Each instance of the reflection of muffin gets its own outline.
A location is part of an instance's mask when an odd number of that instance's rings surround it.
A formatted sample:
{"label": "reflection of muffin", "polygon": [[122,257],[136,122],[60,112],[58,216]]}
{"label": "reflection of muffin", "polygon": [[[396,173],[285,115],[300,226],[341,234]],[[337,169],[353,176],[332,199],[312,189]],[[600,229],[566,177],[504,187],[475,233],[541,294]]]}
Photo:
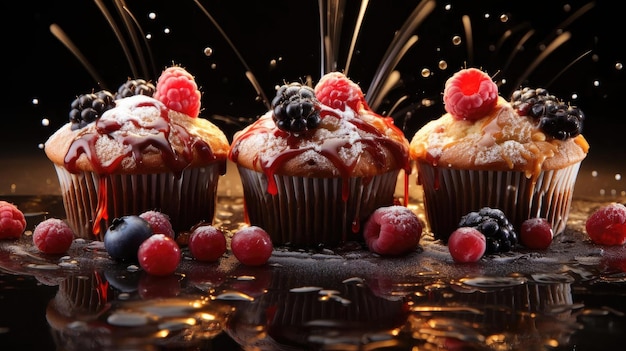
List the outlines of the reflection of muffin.
{"label": "reflection of muffin", "polygon": [[[102,226],[108,226],[112,219],[124,215],[141,213],[147,210],[158,210],[170,216],[175,231],[187,230],[200,221],[212,221],[215,209],[218,176],[224,173],[228,142],[223,132],[206,119],[197,118],[199,99],[194,108],[188,107],[200,94],[192,77],[180,67],[170,67],[164,71],[159,79],[154,96],[136,95],[127,97],[118,95],[116,101],[106,91],[92,94],[91,98],[79,97],[71,115],[71,120],[52,135],[45,144],[46,154],[54,164],[58,174],[68,221],[78,236],[90,239],[102,233]],[[179,90],[178,100],[173,100],[169,90]],[[94,107],[78,106],[81,98]],[[191,97],[186,97],[181,91],[185,90]]]}
{"label": "reflection of muffin", "polygon": [[573,303],[570,283],[574,281],[569,275],[554,274],[542,283],[530,281],[523,277],[481,277],[461,279],[462,283],[452,289],[430,290],[427,294],[419,295],[413,302],[408,327],[430,342],[456,345],[460,349],[481,349],[498,345],[498,349],[519,350],[544,350],[559,344],[566,343],[578,327],[576,323],[576,315],[571,311],[576,307]]}
{"label": "reflection of muffin", "polygon": [[[408,308],[404,299],[388,299],[374,295],[365,282],[359,278],[342,279],[329,269],[324,262],[318,262],[324,271],[316,272],[312,269],[304,267],[300,270],[282,270],[278,268],[271,270],[272,278],[266,292],[250,301],[240,301],[225,326],[225,332],[246,349],[256,348],[264,350],[295,350],[341,346],[358,349],[365,349],[384,338],[388,346],[395,343],[393,333],[400,329],[406,321]],[[376,341],[372,340],[371,336],[375,336]]]}
{"label": "reflection of muffin", "polygon": [[265,228],[276,245],[288,244],[299,248],[321,244],[335,246],[347,241],[360,239],[360,226],[376,208],[393,204],[397,176],[402,169],[408,171],[408,142],[391,118],[382,117],[370,110],[359,87],[342,74],[335,72],[324,76],[314,89],[295,83],[281,87],[273,103],[273,109],[262,116],[256,122],[235,134],[229,157],[237,164],[243,187],[247,215],[250,223]]}
{"label": "reflection of muffin", "polygon": [[430,227],[436,238],[446,241],[464,214],[486,207],[498,208],[502,210],[518,232],[524,220],[533,217],[542,217],[548,219],[556,236],[565,229],[576,179],[581,161],[585,158],[589,147],[581,133],[583,114],[576,108],[562,103],[543,89],[526,89],[515,92],[511,103],[498,96],[497,85],[479,69],[463,69],[447,81],[443,97],[448,113],[422,127],[411,140],[410,157],[417,163],[418,179],[424,190],[424,202]]}

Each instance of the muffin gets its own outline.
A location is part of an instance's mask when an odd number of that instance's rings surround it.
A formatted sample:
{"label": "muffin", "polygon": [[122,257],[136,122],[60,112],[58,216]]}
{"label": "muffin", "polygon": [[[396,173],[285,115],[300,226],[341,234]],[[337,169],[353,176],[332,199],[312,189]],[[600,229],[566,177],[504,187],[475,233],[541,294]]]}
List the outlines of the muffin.
{"label": "muffin", "polygon": [[200,93],[192,76],[181,67],[173,66],[163,70],[156,86],[144,80],[130,80],[122,86],[115,95],[105,90],[79,96],[73,103],[69,121],[48,138],[45,144],[45,153],[54,164],[58,177],[68,222],[79,238],[101,239],[113,219],[125,215],[139,214],[148,210],[158,210],[168,215],[176,232],[187,230],[199,222],[212,222],[215,210],[217,185],[220,176],[225,173],[229,143],[224,133],[208,120],[198,117],[200,106]]}
{"label": "muffin", "polygon": [[401,130],[395,126],[391,118],[378,115],[369,108],[359,86],[338,71],[324,75],[314,89],[298,83],[287,84],[278,89],[270,110],[249,126],[235,133],[228,158],[235,163],[240,174],[244,195],[246,218],[249,223],[264,228],[270,235],[274,244],[296,247],[338,246],[349,241],[362,241],[361,225],[376,208],[394,204],[395,187],[400,171],[410,172],[408,153],[408,141]]}
{"label": "muffin", "polygon": [[439,118],[429,122],[416,132],[410,143],[410,159],[416,163],[418,184],[422,186],[428,224],[435,238],[445,242],[466,214],[486,207],[501,209],[518,233],[522,222],[531,217],[544,217],[551,223],[554,235],[561,233],[566,226],[577,174],[581,163],[588,153],[589,145],[581,133],[584,114],[577,107],[568,105],[542,89],[523,88],[514,92],[510,102],[498,95],[498,88],[488,75],[476,68],[468,68],[458,72],[447,81],[444,92],[445,114]]}

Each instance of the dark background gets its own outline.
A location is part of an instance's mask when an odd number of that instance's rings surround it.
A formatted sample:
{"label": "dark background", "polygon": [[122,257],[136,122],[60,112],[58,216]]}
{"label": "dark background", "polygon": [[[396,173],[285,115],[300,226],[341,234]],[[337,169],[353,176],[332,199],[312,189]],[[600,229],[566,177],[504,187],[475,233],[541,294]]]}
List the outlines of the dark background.
{"label": "dark background", "polygon": [[[67,121],[70,103],[77,95],[104,88],[115,91],[128,77],[155,80],[162,69],[174,63],[182,65],[195,75],[203,93],[203,116],[212,120],[226,131],[228,136],[265,111],[266,106],[244,74],[247,66],[259,82],[265,95],[271,100],[276,85],[292,81],[303,81],[308,75],[316,83],[322,73],[318,1],[245,1],[217,0],[200,2],[221,27],[240,55],[228,43],[208,17],[193,0],[167,1],[127,0],[125,5],[140,26],[132,25],[139,36],[143,60],[138,58],[113,0],[101,0],[130,47],[132,58],[127,58],[110,24],[94,1],[81,0],[57,1],[13,1],[2,10],[4,91],[2,95],[4,128],[0,128],[0,143],[18,148],[2,148],[4,152],[27,151],[42,152],[38,147],[55,130]],[[623,157],[626,149],[622,145],[623,123],[624,70],[616,69],[616,63],[624,63],[625,25],[613,2],[607,0],[589,1],[538,0],[516,1],[460,1],[436,2],[436,7],[413,33],[420,38],[399,62],[397,68],[402,77],[401,84],[390,92],[377,112],[387,115],[395,101],[406,95],[406,99],[392,111],[397,124],[403,127],[409,139],[421,125],[442,113],[441,93],[446,79],[462,67],[480,67],[498,80],[507,80],[500,88],[501,95],[508,97],[522,77],[522,85],[547,88],[552,94],[581,108],[586,114],[584,133],[595,151],[611,148]],[[366,93],[389,45],[419,1],[396,0],[386,1],[372,0],[369,4],[348,74]],[[360,1],[348,1],[343,15],[337,69],[344,69]],[[50,24],[57,24],[71,39],[97,73],[99,80],[49,31]],[[563,31],[571,33],[571,38],[525,75],[526,71],[556,35]],[[471,25],[473,45],[469,49],[462,16],[467,16]],[[461,45],[454,45],[451,40],[456,34],[463,38]],[[528,33],[528,39],[519,51],[513,50]],[[438,69],[439,60],[447,61],[447,69]],[[132,70],[131,62],[139,67],[144,63],[147,69]],[[152,35],[146,46],[141,33]],[[203,53],[208,46],[214,51],[209,57]],[[425,67],[432,73],[428,76],[421,75]],[[41,125],[44,118],[50,121],[49,127]],[[423,106],[423,101],[432,101],[431,106]],[[156,13],[155,20],[148,17],[150,12]]]}

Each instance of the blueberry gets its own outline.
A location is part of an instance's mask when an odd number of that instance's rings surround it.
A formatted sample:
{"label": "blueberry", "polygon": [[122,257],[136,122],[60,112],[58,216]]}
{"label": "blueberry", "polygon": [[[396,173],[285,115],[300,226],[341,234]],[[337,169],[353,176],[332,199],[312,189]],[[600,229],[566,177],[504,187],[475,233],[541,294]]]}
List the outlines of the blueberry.
{"label": "blueberry", "polygon": [[115,261],[130,261],[137,262],[137,255],[139,247],[145,240],[153,234],[150,224],[139,216],[133,215],[114,218],[104,237],[104,245],[107,252]]}

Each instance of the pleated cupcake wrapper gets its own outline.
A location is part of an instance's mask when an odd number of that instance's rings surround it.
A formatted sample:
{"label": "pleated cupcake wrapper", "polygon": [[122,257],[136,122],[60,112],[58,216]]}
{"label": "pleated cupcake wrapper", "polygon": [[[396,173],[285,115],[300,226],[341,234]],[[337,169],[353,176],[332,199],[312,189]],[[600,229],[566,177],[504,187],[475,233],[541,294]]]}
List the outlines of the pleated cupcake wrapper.
{"label": "pleated cupcake wrapper", "polygon": [[[216,163],[208,166],[183,170],[180,175],[172,173],[144,174],[120,174],[106,175],[107,188],[108,220],[104,225],[108,227],[113,219],[127,215],[137,215],[149,210],[155,210],[168,214],[175,232],[187,230],[202,221],[211,223],[213,219],[217,200],[216,195],[221,166]],[[98,239],[93,234],[93,223],[97,212],[100,175],[93,172],[71,173],[61,166],[55,166],[60,184],[67,220],[78,238]],[[99,238],[103,239],[104,231]]]}
{"label": "pleated cupcake wrapper", "polygon": [[486,206],[501,209],[518,232],[523,221],[529,218],[538,217],[546,218],[552,225],[554,235],[558,235],[565,229],[570,210],[575,183],[580,166],[580,162],[559,170],[542,171],[537,178],[528,178],[524,172],[514,171],[490,171],[462,170],[443,167],[434,167],[428,163],[417,162],[418,176],[423,188],[425,207],[430,229],[436,238],[446,241],[451,233],[456,229],[463,215]]}
{"label": "pleated cupcake wrapper", "polygon": [[99,283],[96,279],[96,272],[89,276],[71,276],[62,281],[54,301],[57,308],[62,313],[67,316],[83,315],[89,318],[90,314],[94,315],[106,305],[106,296],[98,288]]}
{"label": "pleated cupcake wrapper", "polygon": [[342,190],[343,178],[317,178],[286,176],[274,176],[278,190],[277,195],[272,195],[267,192],[267,179],[264,174],[242,167],[238,167],[242,182],[247,216],[250,224],[259,226],[266,230],[276,245],[288,244],[297,247],[308,247],[320,244],[334,246],[350,240],[361,240],[360,228],[374,210],[380,207],[392,205],[398,171],[392,171],[368,178],[349,178],[349,196],[347,201],[342,200]]}

